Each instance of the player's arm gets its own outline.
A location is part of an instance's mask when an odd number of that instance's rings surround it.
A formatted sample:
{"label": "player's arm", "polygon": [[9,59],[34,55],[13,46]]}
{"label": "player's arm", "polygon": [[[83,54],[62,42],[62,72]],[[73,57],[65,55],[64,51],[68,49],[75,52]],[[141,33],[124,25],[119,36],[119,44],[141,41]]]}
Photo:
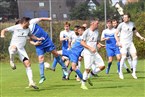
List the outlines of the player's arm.
{"label": "player's arm", "polygon": [[85,47],[87,49],[94,53],[96,52],[96,49],[91,47],[88,45],[87,45],[85,40],[82,40],[81,43],[81,45]]}
{"label": "player's arm", "polygon": [[134,31],[136,36],[140,38],[140,39],[145,41],[145,38],[141,36],[139,32],[138,33],[135,27],[134,26],[133,31]]}
{"label": "player's arm", "polygon": [[120,43],[118,33],[119,35],[119,30],[117,29],[115,33],[116,44],[121,47],[121,44]]}
{"label": "player's arm", "polygon": [[51,21],[52,20],[51,17],[47,18],[46,17],[37,18],[40,20],[38,21]]}
{"label": "player's arm", "polygon": [[1,32],[1,38],[4,38],[5,37],[5,33],[9,31],[7,29],[3,29]]}
{"label": "player's arm", "polygon": [[107,37],[105,37],[104,32],[103,30],[101,37],[101,41],[104,41],[110,39]]}
{"label": "player's arm", "polygon": [[41,44],[41,41],[38,41],[34,42],[30,37],[29,40],[30,44],[37,46]]}

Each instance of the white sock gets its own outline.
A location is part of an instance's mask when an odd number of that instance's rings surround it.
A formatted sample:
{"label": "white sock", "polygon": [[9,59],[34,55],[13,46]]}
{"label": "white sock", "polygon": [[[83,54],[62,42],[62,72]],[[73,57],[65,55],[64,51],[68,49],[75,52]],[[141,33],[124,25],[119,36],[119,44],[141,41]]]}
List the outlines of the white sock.
{"label": "white sock", "polygon": [[33,78],[32,71],[31,67],[27,67],[26,69],[26,73],[29,81],[29,83],[33,83]]}
{"label": "white sock", "polygon": [[120,70],[119,74],[123,75],[123,71],[122,73],[123,66],[126,58],[125,56],[122,56],[120,63]]}
{"label": "white sock", "polygon": [[126,70],[128,68],[125,62],[124,62],[123,66]]}
{"label": "white sock", "polygon": [[136,72],[137,60],[137,58],[135,58],[135,60],[134,58],[132,62],[133,68],[133,74],[137,73]]}
{"label": "white sock", "polygon": [[133,59],[129,58],[127,59],[131,69],[132,68],[133,68],[132,64],[132,60]]}
{"label": "white sock", "polygon": [[83,77],[82,85],[85,85],[86,81],[88,78],[88,73],[85,71],[84,70]]}
{"label": "white sock", "polygon": [[100,72],[101,71],[99,67],[98,69],[97,66],[93,71],[94,74],[96,74]]}

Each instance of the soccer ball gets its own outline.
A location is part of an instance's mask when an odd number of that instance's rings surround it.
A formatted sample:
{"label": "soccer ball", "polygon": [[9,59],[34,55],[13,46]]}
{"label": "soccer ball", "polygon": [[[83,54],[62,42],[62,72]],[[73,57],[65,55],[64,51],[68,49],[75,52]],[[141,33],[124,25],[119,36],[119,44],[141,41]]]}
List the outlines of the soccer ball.
{"label": "soccer ball", "polygon": [[48,62],[44,62],[44,65],[45,69],[49,69],[50,68],[50,64]]}

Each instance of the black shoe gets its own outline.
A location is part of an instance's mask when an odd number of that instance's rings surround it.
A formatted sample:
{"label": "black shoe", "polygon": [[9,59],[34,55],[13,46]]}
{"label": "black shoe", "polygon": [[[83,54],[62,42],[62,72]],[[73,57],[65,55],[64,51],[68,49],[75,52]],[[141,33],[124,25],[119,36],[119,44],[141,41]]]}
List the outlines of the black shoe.
{"label": "black shoe", "polygon": [[127,73],[131,73],[131,72],[128,68],[126,69]]}
{"label": "black shoe", "polygon": [[132,73],[133,72],[133,68],[131,68]]}

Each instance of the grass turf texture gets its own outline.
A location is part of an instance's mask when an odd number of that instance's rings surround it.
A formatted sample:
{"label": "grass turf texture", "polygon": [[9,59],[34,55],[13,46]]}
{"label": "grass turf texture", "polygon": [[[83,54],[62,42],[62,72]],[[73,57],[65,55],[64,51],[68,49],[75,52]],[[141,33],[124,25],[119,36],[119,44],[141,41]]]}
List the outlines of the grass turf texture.
{"label": "grass turf texture", "polygon": [[39,75],[39,71],[37,62],[32,64],[33,76],[34,80],[39,88],[39,90],[35,90],[31,88],[24,88],[28,86],[28,82],[25,69],[22,63],[17,63],[17,68],[16,70],[12,70],[9,65],[8,63],[0,63],[0,93],[1,97],[145,97],[145,60],[139,60],[138,62],[137,69],[137,73],[138,79],[136,80],[132,78],[131,73],[127,73],[125,69],[124,70],[124,80],[119,79],[115,62],[113,62],[109,75],[105,74],[105,70],[98,74],[100,76],[98,77],[93,77],[92,80],[94,86],[89,86],[88,83],[86,85],[88,86],[89,90],[83,90],[79,87],[81,86],[80,82],[76,82],[75,79],[75,73],[73,72],[70,77],[70,80],[62,80],[62,70],[60,69],[60,65],[57,65],[57,68],[55,72],[48,70],[45,71],[46,81],[42,84],[38,84],[39,80],[40,80]]}

